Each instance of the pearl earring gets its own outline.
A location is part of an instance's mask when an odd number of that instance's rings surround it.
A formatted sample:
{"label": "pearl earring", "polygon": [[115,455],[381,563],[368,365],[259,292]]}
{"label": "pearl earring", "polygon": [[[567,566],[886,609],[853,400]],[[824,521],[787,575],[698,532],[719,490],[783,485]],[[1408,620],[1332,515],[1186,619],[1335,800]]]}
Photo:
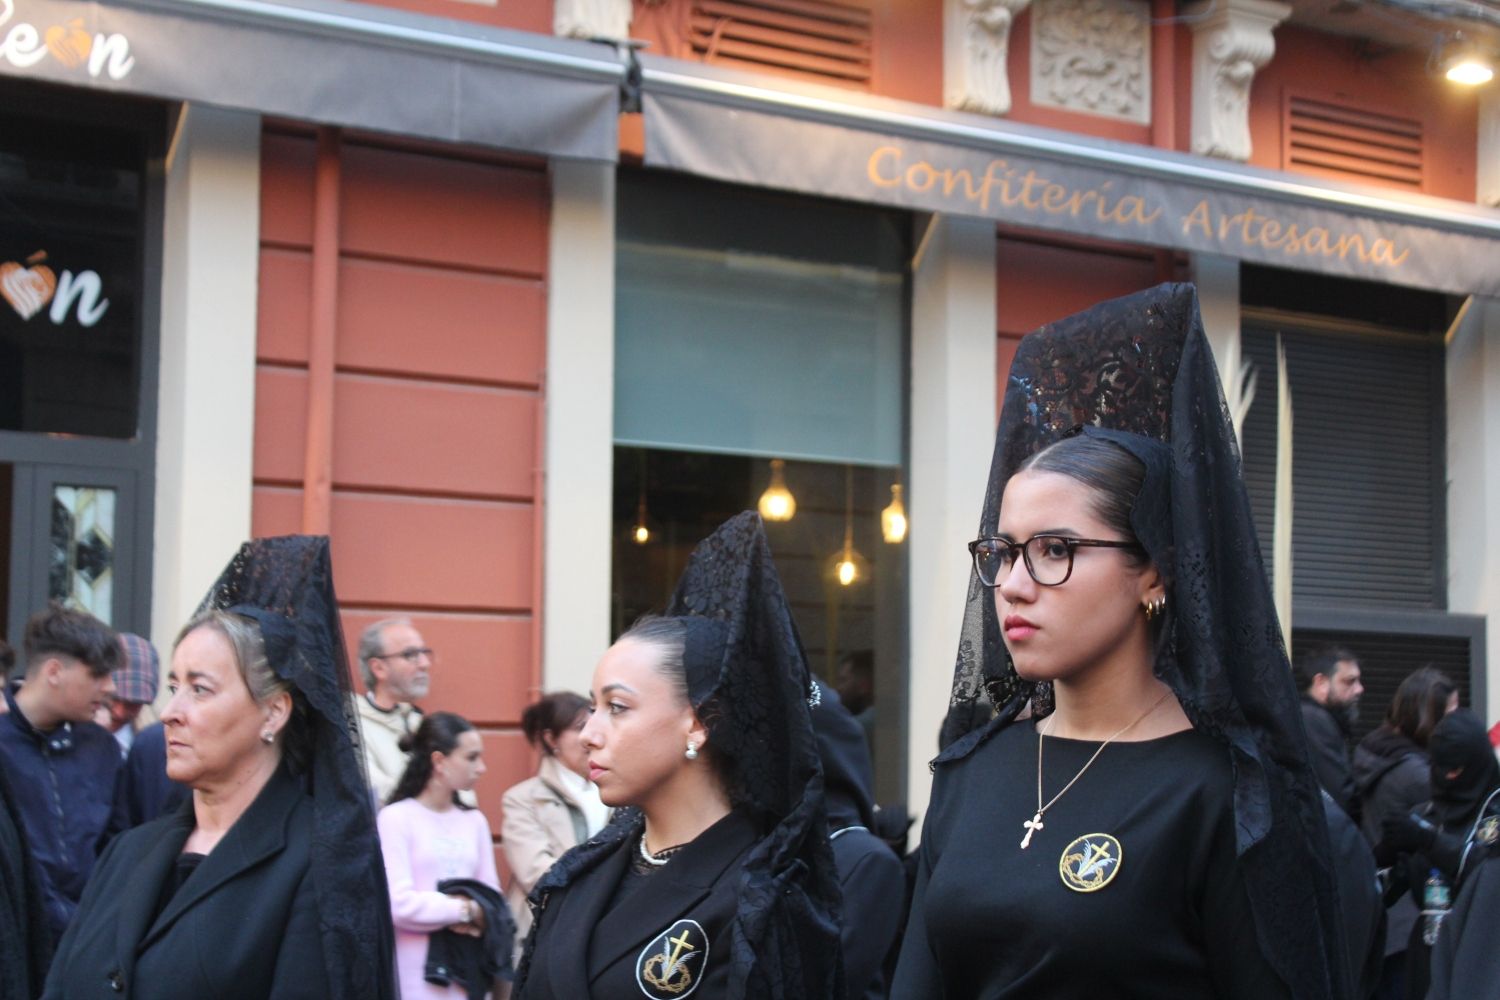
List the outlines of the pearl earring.
{"label": "pearl earring", "polygon": [[685,757],[689,760],[695,760],[699,757],[697,745],[694,741],[688,741],[686,746]]}
{"label": "pearl earring", "polygon": [[268,745],[274,743],[275,735],[272,731],[266,730],[268,731],[263,731],[260,737],[263,743],[268,744]]}

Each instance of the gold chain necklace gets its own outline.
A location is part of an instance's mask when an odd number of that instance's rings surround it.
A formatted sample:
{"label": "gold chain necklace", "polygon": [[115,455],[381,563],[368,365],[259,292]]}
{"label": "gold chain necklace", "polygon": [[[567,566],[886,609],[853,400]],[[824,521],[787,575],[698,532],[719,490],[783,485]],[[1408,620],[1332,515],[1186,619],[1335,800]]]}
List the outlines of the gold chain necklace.
{"label": "gold chain necklace", "polygon": [[1049,801],[1043,804],[1042,769],[1043,733],[1039,725],[1038,730],[1037,809],[1033,818],[1023,823],[1026,832],[1020,845],[1022,849],[1028,848],[1034,834],[1044,828],[1043,816],[1082,776],[1107,746],[1117,738],[1141,723],[1159,707],[1171,693],[1169,689],[1141,715],[1103,741],[1090,758],[1066,785]]}

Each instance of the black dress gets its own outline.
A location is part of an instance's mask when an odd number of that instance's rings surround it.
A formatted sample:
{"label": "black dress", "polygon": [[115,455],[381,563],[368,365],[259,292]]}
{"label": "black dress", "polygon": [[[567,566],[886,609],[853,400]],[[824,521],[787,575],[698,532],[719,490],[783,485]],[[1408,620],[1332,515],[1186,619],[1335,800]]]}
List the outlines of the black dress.
{"label": "black dress", "polygon": [[736,912],[742,869],[740,863],[761,834],[742,813],[732,812],[673,855],[663,867],[642,871],[637,836],[626,839],[601,863],[565,887],[551,891],[534,927],[531,960],[518,1000],[612,1000],[625,997],[714,998],[724,995],[729,977],[731,925]]}
{"label": "black dress", "polygon": [[[1055,1000],[1273,1000],[1290,995],[1260,953],[1247,894],[1237,870],[1231,770],[1227,751],[1193,729],[1149,741],[1111,743],[1078,782],[1049,809],[1026,850],[1019,845],[1037,805],[1037,738],[1033,724],[1019,721],[1000,730],[965,758],[938,767],[922,840],[915,897],[891,996],[909,1000],[1005,1000],[1022,997]],[[1044,752],[1043,801],[1058,793],[1098,749],[1099,743],[1048,737]]]}

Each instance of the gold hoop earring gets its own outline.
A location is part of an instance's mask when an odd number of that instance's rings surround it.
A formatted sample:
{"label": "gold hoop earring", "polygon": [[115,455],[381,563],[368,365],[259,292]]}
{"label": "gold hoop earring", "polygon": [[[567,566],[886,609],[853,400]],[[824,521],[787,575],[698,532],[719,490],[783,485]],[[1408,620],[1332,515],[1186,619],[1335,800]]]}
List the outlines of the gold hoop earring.
{"label": "gold hoop earring", "polygon": [[1164,613],[1167,601],[1165,595],[1143,602],[1143,606],[1146,618],[1148,622],[1152,622]]}

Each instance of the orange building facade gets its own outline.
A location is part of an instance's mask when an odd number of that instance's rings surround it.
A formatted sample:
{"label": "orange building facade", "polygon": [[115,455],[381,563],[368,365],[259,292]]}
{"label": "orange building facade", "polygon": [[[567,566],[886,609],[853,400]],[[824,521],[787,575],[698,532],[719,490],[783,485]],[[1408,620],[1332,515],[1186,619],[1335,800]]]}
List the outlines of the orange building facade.
{"label": "orange building facade", "polygon": [[[0,151],[37,166],[4,178],[12,203],[40,206],[7,222],[0,260],[40,275],[30,258],[79,226],[59,190],[89,185],[90,150],[39,137],[47,126],[113,121],[113,206],[128,188],[139,210],[116,221],[138,249],[105,284],[115,309],[134,308],[97,376],[137,386],[116,432],[91,436],[48,418],[37,382],[57,364],[35,326],[52,314],[0,303],[0,357],[15,412],[0,408],[0,513],[9,516],[2,632],[17,639],[26,608],[61,596],[166,644],[239,539],[295,532],[330,534],[347,637],[387,615],[410,615],[440,656],[428,707],[459,711],[481,726],[490,762],[479,797],[497,830],[500,792],[536,766],[518,730],[521,709],[543,689],[586,688],[593,661],[634,614],[654,606],[706,524],[755,502],[781,458],[801,513],[771,534],[815,670],[833,680],[871,654],[876,711],[868,717],[882,800],[922,805],[968,572],[965,559],[1010,356],[1024,333],[1100,300],[1171,280],[1196,280],[1226,383],[1247,358],[1259,374],[1241,434],[1267,558],[1275,529],[1275,337],[1288,344],[1296,412],[1293,648],[1336,637],[1362,652],[1388,687],[1424,659],[1461,673],[1467,697],[1493,716],[1500,694],[1487,682],[1500,580],[1500,325],[1500,242],[1500,101],[1492,90],[1459,90],[1433,72],[1432,44],[1456,26],[1410,22],[1407,46],[1370,20],[1342,27],[1296,5],[1230,0],[1220,9],[1159,1],[982,3],[990,22],[966,24],[963,4],[768,0],[684,0],[616,5],[319,2],[265,17],[224,0],[206,10],[160,1],[119,22],[107,3],[14,0],[0,60],[0,114],[35,125]],[[184,55],[151,41],[179,28],[228,54],[221,74],[176,69]],[[15,26],[47,30],[77,20],[97,57],[69,62]],[[1052,167],[981,192],[969,156]],[[1154,197],[1137,180],[1186,197],[1174,231],[1148,230]],[[1227,73],[1242,84],[1239,109],[1206,115],[1214,80]],[[905,501],[910,533],[880,535],[893,485]],[[733,418],[697,420],[689,387],[704,385]],[[279,88],[276,52],[312,73],[308,86]],[[79,292],[59,327],[90,351]],[[1324,245],[1287,249],[1286,226],[1324,230]],[[559,35],[645,39],[647,55]],[[852,549],[861,552],[858,587],[830,581]],[[75,238],[64,263],[77,283],[91,246]],[[1205,63],[1213,29],[1244,52]],[[1285,210],[1273,230],[1237,197]],[[1395,534],[1422,543],[1381,560]]]}

